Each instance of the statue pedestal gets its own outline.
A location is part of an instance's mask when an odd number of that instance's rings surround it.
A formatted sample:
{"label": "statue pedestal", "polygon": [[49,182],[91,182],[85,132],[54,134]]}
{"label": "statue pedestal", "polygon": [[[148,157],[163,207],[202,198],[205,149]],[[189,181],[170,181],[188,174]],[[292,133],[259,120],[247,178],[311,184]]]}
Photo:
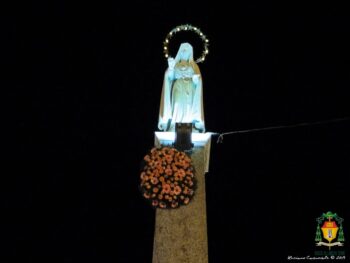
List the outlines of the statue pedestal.
{"label": "statue pedestal", "polygon": [[[208,172],[210,151],[211,133],[205,133],[203,134],[192,134],[192,141],[194,145],[191,156],[196,173],[197,183],[197,188],[194,197],[188,205],[180,207],[176,209],[156,209],[156,215],[153,254],[153,263],[208,263],[208,257],[207,229],[206,208],[205,183],[205,173]],[[175,135],[173,132],[155,132],[155,146],[166,145],[171,146],[174,141]]]}

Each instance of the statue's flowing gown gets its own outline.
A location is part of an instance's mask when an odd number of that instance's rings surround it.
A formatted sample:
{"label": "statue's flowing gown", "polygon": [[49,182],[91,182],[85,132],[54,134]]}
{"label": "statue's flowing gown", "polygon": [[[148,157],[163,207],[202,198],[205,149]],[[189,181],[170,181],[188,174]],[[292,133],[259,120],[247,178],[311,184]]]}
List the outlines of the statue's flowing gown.
{"label": "statue's flowing gown", "polygon": [[170,62],[175,62],[174,65],[168,61],[169,65],[164,76],[160,107],[158,126],[159,129],[165,131],[175,131],[175,123],[193,123],[193,132],[205,132],[204,119],[202,86],[201,74],[198,66],[193,59],[193,47],[188,43],[182,43],[175,58]]}

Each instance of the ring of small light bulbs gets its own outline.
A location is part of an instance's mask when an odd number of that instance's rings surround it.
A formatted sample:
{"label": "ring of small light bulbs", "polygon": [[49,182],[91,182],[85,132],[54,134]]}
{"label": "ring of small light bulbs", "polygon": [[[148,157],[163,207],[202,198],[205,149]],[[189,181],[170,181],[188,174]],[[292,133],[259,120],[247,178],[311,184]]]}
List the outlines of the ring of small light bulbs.
{"label": "ring of small light bulbs", "polygon": [[186,25],[180,25],[172,29],[167,35],[163,43],[163,49],[164,55],[166,59],[169,57],[169,44],[171,39],[175,34],[180,32],[183,31],[190,31],[195,33],[201,38],[203,45],[203,50],[200,57],[194,61],[196,61],[196,63],[204,62],[204,61],[206,57],[209,52],[209,47],[208,49],[209,44],[209,40],[208,39],[202,32],[198,27],[195,27],[189,24],[184,24]]}

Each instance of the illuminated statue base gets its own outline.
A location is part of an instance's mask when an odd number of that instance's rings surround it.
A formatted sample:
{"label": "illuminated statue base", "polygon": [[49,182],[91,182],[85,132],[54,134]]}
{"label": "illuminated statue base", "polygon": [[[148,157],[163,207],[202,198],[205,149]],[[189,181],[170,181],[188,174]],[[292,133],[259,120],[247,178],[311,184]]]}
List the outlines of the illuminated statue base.
{"label": "illuminated statue base", "polygon": [[[208,132],[206,133],[192,133],[192,142],[194,147],[193,149],[199,148],[203,148],[204,154],[204,162],[205,168],[204,170],[206,173],[209,172],[210,147],[211,143],[211,139],[212,133]],[[175,139],[175,132],[155,132],[155,145],[156,147],[160,147],[161,145],[165,146],[173,146]]]}
{"label": "illuminated statue base", "polygon": [[[191,151],[191,156],[196,173],[197,187],[194,197],[189,204],[175,209],[156,209],[156,215],[155,230],[153,252],[153,263],[178,263],[182,262],[191,263],[208,263],[208,252],[207,229],[205,183],[205,173],[208,172],[210,151],[211,133],[192,133],[192,142],[194,146]],[[155,132],[155,146],[172,146],[174,142],[175,136],[175,132]]]}

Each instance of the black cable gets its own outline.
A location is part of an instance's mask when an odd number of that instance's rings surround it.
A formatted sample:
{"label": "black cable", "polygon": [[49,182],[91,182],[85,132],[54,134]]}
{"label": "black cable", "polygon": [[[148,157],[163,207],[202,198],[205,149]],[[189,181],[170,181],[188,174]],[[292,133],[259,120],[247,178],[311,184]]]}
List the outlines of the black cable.
{"label": "black cable", "polygon": [[217,143],[222,143],[223,141],[223,137],[226,135],[238,134],[243,133],[248,133],[253,132],[270,130],[279,129],[292,128],[304,126],[310,126],[322,124],[338,122],[350,120],[350,117],[345,117],[343,118],[339,118],[328,120],[319,121],[313,122],[307,122],[289,125],[272,126],[263,128],[259,128],[243,130],[221,133],[212,133],[215,135],[219,135],[218,140],[217,138]]}

